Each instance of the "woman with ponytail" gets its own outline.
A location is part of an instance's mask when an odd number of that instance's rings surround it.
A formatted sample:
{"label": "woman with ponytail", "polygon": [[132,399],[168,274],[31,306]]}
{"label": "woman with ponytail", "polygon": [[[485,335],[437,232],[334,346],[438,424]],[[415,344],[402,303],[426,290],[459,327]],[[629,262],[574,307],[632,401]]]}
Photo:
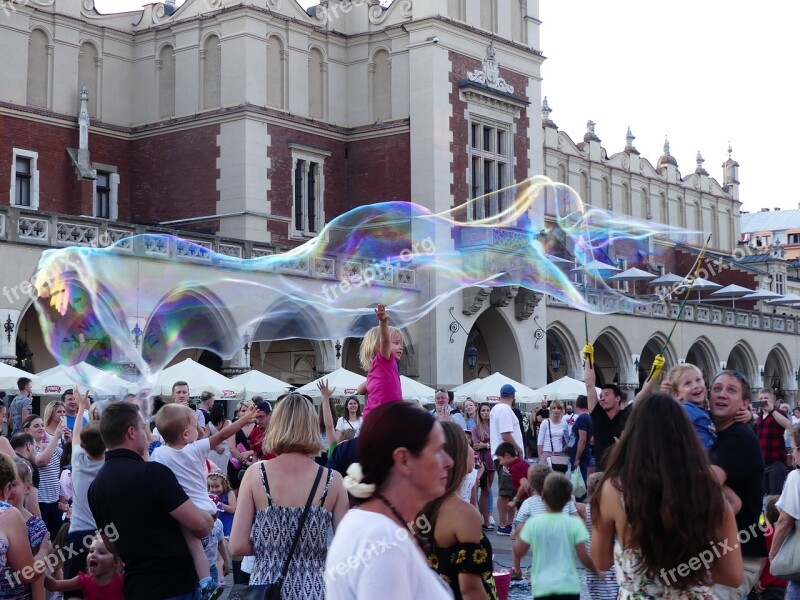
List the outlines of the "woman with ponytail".
{"label": "woman with ponytail", "polygon": [[394,402],[375,407],[365,419],[358,438],[359,463],[351,465],[345,478],[345,487],[360,504],[360,509],[348,512],[340,523],[328,552],[325,570],[326,600],[369,600],[388,596],[395,600],[443,600],[452,598],[449,589],[427,564],[428,543],[424,536],[430,532],[431,526],[426,515],[420,513],[427,504],[444,494],[453,460],[445,450],[445,439],[442,427],[432,415],[404,402]]}

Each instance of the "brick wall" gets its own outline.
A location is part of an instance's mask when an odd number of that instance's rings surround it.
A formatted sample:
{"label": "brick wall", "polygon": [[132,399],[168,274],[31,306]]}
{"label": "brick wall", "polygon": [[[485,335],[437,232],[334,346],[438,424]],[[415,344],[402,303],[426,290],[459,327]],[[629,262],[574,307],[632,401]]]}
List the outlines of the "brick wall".
{"label": "brick wall", "polygon": [[[131,141],[131,170],[133,185],[131,193],[130,219],[135,222],[149,224],[177,219],[205,216],[216,214],[219,194],[216,188],[219,171],[216,163],[220,153],[216,142],[220,131],[219,125],[208,125],[190,129]],[[120,202],[120,220],[125,219]],[[209,229],[209,223],[202,223],[202,229]]]}
{"label": "brick wall", "polygon": [[377,138],[350,142],[347,149],[347,195],[343,207],[348,210],[360,205],[393,200],[410,200],[411,194],[410,134],[404,133]]}
{"label": "brick wall", "polygon": [[[3,142],[0,146],[0,196],[4,205],[9,202],[8,192],[13,174],[12,156],[14,148],[37,152],[39,176],[39,209],[43,211],[79,215],[92,215],[91,201],[87,202],[81,197],[86,194],[85,187],[78,180],[76,171],[66,149],[78,147],[78,128],[77,123],[71,128],[4,115],[0,117],[0,127],[3,131]],[[131,172],[129,166],[129,147],[127,141],[91,132],[89,139],[91,162],[118,166],[120,178],[119,201],[119,220],[129,220]]]}

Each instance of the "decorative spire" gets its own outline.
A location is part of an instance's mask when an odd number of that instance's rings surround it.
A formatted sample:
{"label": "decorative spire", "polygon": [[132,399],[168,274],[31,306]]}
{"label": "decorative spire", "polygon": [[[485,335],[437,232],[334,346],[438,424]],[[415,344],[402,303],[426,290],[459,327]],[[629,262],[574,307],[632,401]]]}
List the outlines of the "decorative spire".
{"label": "decorative spire", "polygon": [[542,114],[543,116],[542,121],[542,125],[549,128],[557,129],[557,125],[550,119],[550,115],[552,110],[549,106],[548,102],[547,97],[544,97],[542,104]]}
{"label": "decorative spire", "polygon": [[670,155],[670,145],[667,137],[665,135],[665,140],[663,148],[664,157],[665,156],[669,157]]}
{"label": "decorative spire", "polygon": [[635,140],[635,136],[633,135],[629,126],[628,126],[627,130],[626,139],[626,143],[625,152],[629,154],[639,154],[635,147],[633,145],[633,141]]}
{"label": "decorative spire", "polygon": [[79,130],[79,150],[84,151],[88,150],[88,135],[89,123],[88,104],[89,94],[87,86],[84,84],[81,89],[80,94],[80,110],[78,118]]}
{"label": "decorative spire", "polygon": [[702,156],[699,150],[698,150],[696,158],[696,174],[704,175],[708,175],[707,171],[703,168],[703,164],[705,160]]}
{"label": "decorative spire", "polygon": [[663,148],[663,152],[662,156],[658,159],[657,167],[659,168],[663,167],[667,165],[672,165],[677,167],[677,160],[671,156],[670,151],[670,145],[668,139],[665,134],[665,140]]}
{"label": "decorative spire", "polygon": [[595,133],[595,127],[596,123],[591,120],[587,120],[587,130],[584,136],[584,142],[595,141],[600,142],[600,140]]}
{"label": "decorative spire", "polygon": [[728,160],[732,160],[732,148],[730,140],[728,142],[728,146],[727,150],[728,154]]}

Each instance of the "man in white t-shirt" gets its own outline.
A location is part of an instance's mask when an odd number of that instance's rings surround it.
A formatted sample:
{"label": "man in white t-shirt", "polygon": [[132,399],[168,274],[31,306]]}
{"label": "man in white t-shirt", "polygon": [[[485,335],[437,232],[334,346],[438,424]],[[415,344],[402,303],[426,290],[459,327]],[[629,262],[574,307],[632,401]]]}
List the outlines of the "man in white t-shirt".
{"label": "man in white t-shirt", "polygon": [[[515,389],[511,384],[506,384],[501,387],[499,401],[490,411],[490,448],[495,461],[498,479],[499,495],[513,496],[513,483],[510,474],[499,463],[495,454],[498,446],[503,442],[510,442],[515,448],[518,456],[524,456],[522,431],[518,419],[512,409],[512,405],[515,399]],[[500,522],[497,531],[497,535],[510,535],[511,529],[511,519],[513,515],[505,502],[498,502],[497,505]],[[503,493],[504,489],[507,493]]]}

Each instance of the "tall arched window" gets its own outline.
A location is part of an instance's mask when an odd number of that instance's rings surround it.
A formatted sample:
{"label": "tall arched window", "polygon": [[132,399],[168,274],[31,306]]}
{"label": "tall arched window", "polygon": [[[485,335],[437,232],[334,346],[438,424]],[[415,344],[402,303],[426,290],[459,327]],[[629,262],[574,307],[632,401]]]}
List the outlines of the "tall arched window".
{"label": "tall arched window", "polygon": [[285,79],[284,58],[284,49],[283,44],[280,38],[276,36],[272,36],[268,38],[267,59],[267,105],[277,108],[285,108],[284,101],[284,83]]}
{"label": "tall arched window", "polygon": [[203,45],[202,59],[203,65],[203,108],[206,109],[216,108],[221,106],[221,47],[219,38],[213,35],[208,37]]}
{"label": "tall arched window", "polygon": [[631,195],[630,190],[627,184],[623,183],[622,186],[622,196],[623,208],[624,214],[631,215],[632,217],[632,206]]}
{"label": "tall arched window", "polygon": [[175,55],[173,46],[168,45],[163,47],[159,53],[157,64],[159,87],[159,118],[168,118],[175,115]]}
{"label": "tall arched window", "polygon": [[80,46],[79,57],[78,84],[75,96],[78,108],[80,101],[78,91],[86,84],[89,94],[88,109],[90,116],[97,116],[99,88],[98,84],[99,78],[100,61],[97,49],[92,43],[84,43]]}
{"label": "tall arched window", "polygon": [[678,196],[676,200],[678,215],[678,225],[683,228],[687,227],[687,221],[686,208],[684,200],[682,196]]}
{"label": "tall arched window", "polygon": [[613,211],[613,203],[611,193],[611,188],[610,183],[607,177],[602,177],[602,200],[604,207],[605,205],[606,210]]}
{"label": "tall arched window", "polygon": [[308,108],[309,116],[317,118],[323,118],[324,103],[323,66],[323,57],[321,52],[317,48],[310,50],[308,64],[308,90],[309,104]]}
{"label": "tall arched window", "polygon": [[463,0],[448,0],[448,17],[455,20],[464,20],[463,11]]}
{"label": "tall arched window", "polygon": [[496,0],[480,0],[480,27],[485,30],[494,32],[496,29],[497,14],[496,9]]}
{"label": "tall arched window", "polygon": [[660,219],[661,223],[665,224],[669,224],[669,211],[667,198],[665,193],[661,192],[660,195],[660,202],[661,206],[660,208],[661,212]]}
{"label": "tall arched window", "polygon": [[47,36],[41,29],[35,29],[30,33],[28,49],[27,92],[27,105],[46,107],[48,103],[49,59],[49,41]]}
{"label": "tall arched window", "polygon": [[558,182],[563,183],[568,183],[567,180],[567,173],[565,165],[561,162],[558,166]]}
{"label": "tall arched window", "polygon": [[385,120],[391,119],[391,101],[392,97],[391,80],[391,66],[389,54],[384,50],[379,50],[373,55],[372,82],[372,121]]}
{"label": "tall arched window", "polygon": [[651,219],[653,218],[651,201],[649,191],[645,188],[641,189],[642,202],[642,206],[644,213],[644,217],[647,219]]}

